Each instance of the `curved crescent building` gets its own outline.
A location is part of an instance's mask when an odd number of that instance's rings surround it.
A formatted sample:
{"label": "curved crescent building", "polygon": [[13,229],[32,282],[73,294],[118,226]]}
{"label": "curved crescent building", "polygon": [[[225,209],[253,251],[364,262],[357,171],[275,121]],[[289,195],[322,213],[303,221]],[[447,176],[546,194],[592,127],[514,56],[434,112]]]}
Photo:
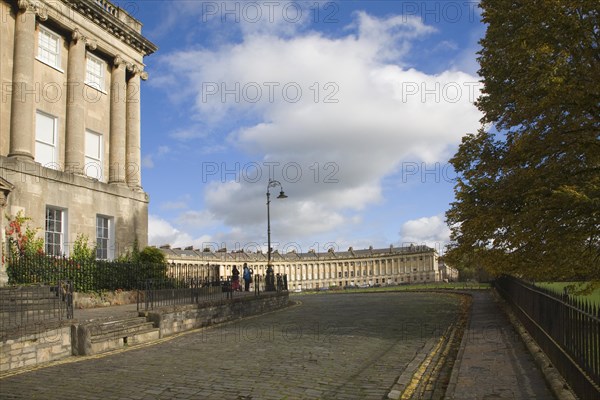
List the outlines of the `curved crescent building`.
{"label": "curved crescent building", "polygon": [[[355,250],[351,247],[348,251],[336,252],[332,249],[323,253],[312,251],[305,253],[289,252],[283,255],[275,250],[272,254],[272,264],[275,274],[286,274],[288,278],[288,286],[290,290],[306,290],[332,287],[390,285],[436,282],[456,278],[456,271],[439,262],[437,250],[429,247],[412,245],[405,247],[393,247],[378,249]],[[170,265],[169,273],[176,274],[185,271],[192,271],[207,279],[224,278],[230,276],[233,266],[241,267],[245,263],[254,270],[255,274],[264,275],[267,267],[267,254],[262,252],[228,251],[224,250],[214,252],[207,249],[203,251],[189,247],[184,249],[167,246],[160,246]]]}

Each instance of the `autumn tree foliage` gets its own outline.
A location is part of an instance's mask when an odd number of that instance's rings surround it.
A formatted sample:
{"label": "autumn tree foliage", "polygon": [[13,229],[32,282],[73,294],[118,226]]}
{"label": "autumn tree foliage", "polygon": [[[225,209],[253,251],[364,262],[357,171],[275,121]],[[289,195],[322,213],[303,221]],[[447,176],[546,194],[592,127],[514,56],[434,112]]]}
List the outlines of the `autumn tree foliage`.
{"label": "autumn tree foliage", "polygon": [[533,280],[582,280],[600,282],[600,67],[598,1],[578,0],[531,0],[527,1],[481,0],[482,18],[487,27],[478,58],[484,90],[475,105],[484,113],[479,133],[466,135],[451,162],[458,174],[454,201],[446,215],[451,229],[451,241],[446,260],[456,265],[482,266],[494,274],[508,273]]}

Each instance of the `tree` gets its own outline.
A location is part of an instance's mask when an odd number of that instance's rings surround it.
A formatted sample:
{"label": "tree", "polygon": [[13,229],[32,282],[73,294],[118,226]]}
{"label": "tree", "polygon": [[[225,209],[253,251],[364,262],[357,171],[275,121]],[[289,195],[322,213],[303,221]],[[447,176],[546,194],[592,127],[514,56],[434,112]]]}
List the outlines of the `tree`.
{"label": "tree", "polygon": [[[455,190],[456,198],[446,215],[452,234],[447,258],[456,265],[466,259],[473,265],[483,265],[493,274],[509,273],[531,279],[600,281],[600,79],[599,25],[597,2],[585,0],[532,0],[527,2],[503,0],[481,0],[482,18],[488,26],[478,58],[484,89],[476,104],[484,116],[481,121],[487,129],[465,136],[451,162],[458,174]],[[490,133],[493,127],[499,134]]]}
{"label": "tree", "polygon": [[90,245],[88,236],[83,234],[78,234],[74,243],[72,253],[70,258],[74,261],[81,263],[86,263],[95,261],[96,257],[96,246]]}
{"label": "tree", "polygon": [[144,248],[141,252],[138,253],[137,260],[142,263],[158,264],[165,265],[167,264],[166,258],[164,254],[159,248],[149,246]]}

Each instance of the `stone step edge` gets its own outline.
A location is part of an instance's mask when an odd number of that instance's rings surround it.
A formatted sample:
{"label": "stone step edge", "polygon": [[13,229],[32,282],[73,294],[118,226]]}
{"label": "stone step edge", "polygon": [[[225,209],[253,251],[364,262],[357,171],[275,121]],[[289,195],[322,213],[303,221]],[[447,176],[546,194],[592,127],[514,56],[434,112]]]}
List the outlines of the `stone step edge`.
{"label": "stone step edge", "polygon": [[[150,342],[160,338],[160,330],[157,328],[154,328],[136,332],[127,336],[107,338],[101,341],[92,341],[91,343],[89,355],[101,354],[102,353],[127,347]],[[127,338],[125,342],[124,338]]]}
{"label": "stone step edge", "polygon": [[108,329],[115,326],[125,326],[134,325],[140,323],[147,322],[146,317],[142,316],[133,316],[117,319],[105,319],[87,320],[79,321],[79,326],[88,329],[93,329],[96,327],[105,327]]}
{"label": "stone step edge", "polygon": [[90,339],[92,342],[96,342],[108,339],[116,338],[120,338],[130,336],[134,334],[148,330],[160,330],[154,326],[152,322],[146,322],[146,323],[129,327],[122,329],[105,332],[97,333],[90,332]]}

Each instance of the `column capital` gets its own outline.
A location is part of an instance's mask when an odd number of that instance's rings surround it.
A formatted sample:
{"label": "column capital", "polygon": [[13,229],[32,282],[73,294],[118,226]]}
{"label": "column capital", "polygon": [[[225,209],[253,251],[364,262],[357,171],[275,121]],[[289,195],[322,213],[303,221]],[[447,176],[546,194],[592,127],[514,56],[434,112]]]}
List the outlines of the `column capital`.
{"label": "column capital", "polygon": [[23,12],[33,12],[40,20],[44,21],[48,19],[47,9],[40,4],[40,2],[32,0],[18,0],[17,5],[18,9]]}
{"label": "column capital", "polygon": [[127,63],[126,66],[127,66],[127,70],[133,74],[135,74],[137,73],[139,69],[138,66],[133,63]]}
{"label": "column capital", "polygon": [[148,74],[144,69],[142,65],[139,65],[134,63],[130,63],[128,64],[127,65],[127,70],[134,75],[138,75],[142,80],[147,80],[148,78]]}
{"label": "column capital", "polygon": [[94,51],[97,47],[97,41],[86,36],[82,34],[79,28],[75,28],[72,33],[71,36],[71,44],[75,44],[79,42],[83,42],[88,49]]}
{"label": "column capital", "polygon": [[75,28],[71,34],[71,39],[72,43],[76,43],[81,40],[85,39],[85,37],[83,36],[78,28]]}
{"label": "column capital", "polygon": [[87,48],[92,51],[96,50],[97,46],[97,41],[86,37],[85,39],[85,43]]}
{"label": "column capital", "polygon": [[113,67],[116,68],[122,67],[129,68],[129,66],[130,64],[126,62],[126,61],[120,54],[116,54],[113,60]]}

